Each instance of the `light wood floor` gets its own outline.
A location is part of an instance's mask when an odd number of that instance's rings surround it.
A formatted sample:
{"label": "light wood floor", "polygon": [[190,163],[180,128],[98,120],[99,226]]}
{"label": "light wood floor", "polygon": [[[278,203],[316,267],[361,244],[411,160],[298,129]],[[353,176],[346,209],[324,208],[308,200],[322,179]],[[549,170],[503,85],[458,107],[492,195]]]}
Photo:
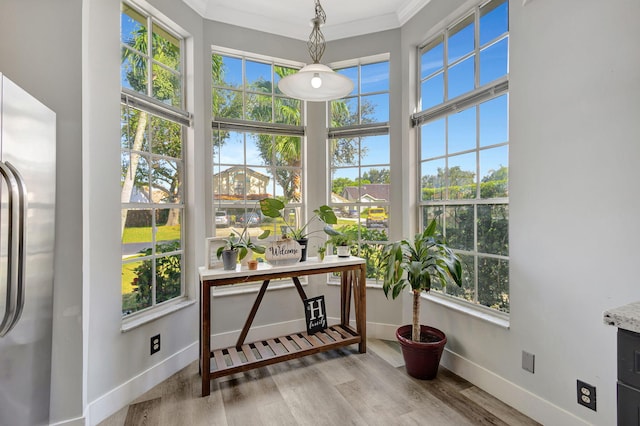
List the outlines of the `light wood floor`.
{"label": "light wood floor", "polygon": [[397,343],[370,339],[367,354],[359,354],[354,346],[314,355],[211,381],[211,396],[200,398],[200,379],[197,360],[100,424],[100,426],[181,425],[234,425],[243,426],[274,425],[426,425],[450,426],[477,425],[539,425],[532,420],[442,367],[434,381],[422,381],[411,378],[406,373]]}

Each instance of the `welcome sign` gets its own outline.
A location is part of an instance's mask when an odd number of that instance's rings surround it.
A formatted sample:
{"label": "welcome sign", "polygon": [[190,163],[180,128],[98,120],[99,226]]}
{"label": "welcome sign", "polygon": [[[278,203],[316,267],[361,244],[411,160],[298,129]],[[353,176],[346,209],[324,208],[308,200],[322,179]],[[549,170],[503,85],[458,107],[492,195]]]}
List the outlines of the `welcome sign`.
{"label": "welcome sign", "polygon": [[265,253],[265,257],[268,262],[273,265],[284,265],[296,263],[300,261],[302,253],[302,249],[298,242],[292,239],[287,239],[274,242],[267,246]]}

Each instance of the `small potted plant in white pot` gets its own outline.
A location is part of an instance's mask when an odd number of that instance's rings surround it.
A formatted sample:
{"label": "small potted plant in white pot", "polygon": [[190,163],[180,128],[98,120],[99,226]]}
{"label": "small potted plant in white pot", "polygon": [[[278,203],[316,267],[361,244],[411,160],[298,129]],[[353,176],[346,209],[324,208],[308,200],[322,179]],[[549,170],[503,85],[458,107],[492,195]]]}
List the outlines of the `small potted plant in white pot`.
{"label": "small potted plant in white pot", "polygon": [[396,332],[396,336],[401,346],[407,372],[410,376],[422,379],[432,379],[436,376],[440,360],[446,341],[446,336],[441,330],[420,324],[420,296],[423,291],[429,292],[435,279],[443,288],[449,280],[460,286],[462,285],[462,265],[460,259],[446,244],[443,237],[436,233],[437,224],[434,219],[422,233],[417,233],[412,241],[407,239],[395,242],[386,247],[381,262],[384,273],[383,291],[387,297],[397,298],[406,287],[410,288],[413,294],[413,324],[401,326]]}

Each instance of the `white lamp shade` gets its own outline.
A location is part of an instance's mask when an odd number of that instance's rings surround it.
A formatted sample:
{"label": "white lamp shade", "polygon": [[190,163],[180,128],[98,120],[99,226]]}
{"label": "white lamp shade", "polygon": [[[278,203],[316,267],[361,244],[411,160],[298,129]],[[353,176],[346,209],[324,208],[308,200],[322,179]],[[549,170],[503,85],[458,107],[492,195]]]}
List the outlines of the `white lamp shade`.
{"label": "white lamp shade", "polygon": [[[353,91],[354,86],[352,81],[347,77],[335,72],[325,65],[317,63],[313,63],[304,67],[294,74],[288,75],[279,81],[278,86],[281,92],[290,97],[308,101],[327,101],[341,98],[346,96]],[[315,76],[321,78],[321,85],[316,88],[313,87],[312,80]]]}

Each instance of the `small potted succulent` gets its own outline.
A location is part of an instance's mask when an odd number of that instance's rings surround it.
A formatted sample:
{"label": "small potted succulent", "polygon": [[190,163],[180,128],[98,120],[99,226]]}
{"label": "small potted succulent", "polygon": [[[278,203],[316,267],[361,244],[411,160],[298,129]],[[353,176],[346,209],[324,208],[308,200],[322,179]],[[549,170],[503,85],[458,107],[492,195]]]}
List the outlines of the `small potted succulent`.
{"label": "small potted succulent", "polygon": [[410,376],[422,379],[432,379],[436,376],[441,356],[447,340],[445,334],[440,330],[419,323],[420,308],[420,296],[423,291],[430,291],[432,282],[437,281],[444,287],[449,280],[460,286],[462,285],[462,268],[460,259],[446,244],[443,237],[436,233],[437,224],[434,219],[422,233],[417,233],[412,240],[407,239],[395,242],[386,247],[381,260],[381,267],[384,272],[383,290],[387,297],[397,298],[406,287],[410,288],[413,294],[413,319],[411,325],[404,325],[397,329],[396,336],[401,346],[407,372]]}

